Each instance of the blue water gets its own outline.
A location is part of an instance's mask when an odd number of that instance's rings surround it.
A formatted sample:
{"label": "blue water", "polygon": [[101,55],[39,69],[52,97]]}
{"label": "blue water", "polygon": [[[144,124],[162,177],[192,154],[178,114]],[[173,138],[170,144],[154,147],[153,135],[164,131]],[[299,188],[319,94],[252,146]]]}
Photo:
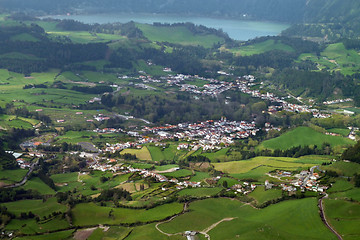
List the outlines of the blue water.
{"label": "blue water", "polygon": [[238,40],[248,40],[257,37],[271,35],[269,36],[277,35],[290,26],[287,24],[270,22],[250,21],[203,17],[193,17],[177,15],[153,14],[123,13],[109,13],[107,14],[74,15],[69,16],[65,15],[51,16],[52,18],[65,19],[72,19],[86,23],[101,23],[99,24],[116,22],[125,23],[131,21],[151,24],[155,22],[168,23],[191,22],[195,24],[217,29],[221,29],[225,32],[232,38]]}

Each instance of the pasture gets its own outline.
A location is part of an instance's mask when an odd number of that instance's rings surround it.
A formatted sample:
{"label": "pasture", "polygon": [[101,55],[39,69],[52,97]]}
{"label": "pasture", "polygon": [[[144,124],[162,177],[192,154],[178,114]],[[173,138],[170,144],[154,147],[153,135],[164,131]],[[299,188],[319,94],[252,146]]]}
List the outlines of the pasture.
{"label": "pasture", "polygon": [[338,174],[350,177],[352,177],[355,173],[359,173],[360,171],[360,165],[356,163],[350,162],[338,161],[331,164],[332,165],[323,166],[324,170],[329,170],[336,171]]}
{"label": "pasture", "polygon": [[234,200],[220,198],[218,199],[208,199],[191,203],[189,207],[190,211],[176,218],[168,223],[161,224],[158,228],[167,233],[176,233],[190,230],[201,231],[226,218],[235,218],[230,221],[223,222],[208,232],[212,239],[236,239],[241,236],[241,239],[317,239],[337,239],[325,226],[322,222],[318,213],[317,202],[316,198],[310,198],[298,200],[286,201],[261,209],[255,209],[250,206]]}
{"label": "pasture", "polygon": [[328,162],[328,160],[311,159],[301,158],[272,157],[257,157],[252,159],[246,160],[237,161],[221,163],[214,163],[215,170],[216,169],[223,172],[231,174],[236,174],[247,173],[260,167],[266,167],[266,171],[272,169],[272,170],[279,169],[293,171],[304,169],[307,169],[322,162]]}
{"label": "pasture", "polygon": [[36,222],[36,220],[34,219],[14,219],[7,225],[6,226],[5,230],[12,231],[17,231],[21,234],[27,234],[46,233],[50,231],[54,231],[68,229],[70,226],[66,219],[62,219],[61,216],[56,216],[58,217],[53,217],[49,220]]}
{"label": "pasture", "polygon": [[[75,206],[72,210],[73,218],[73,222],[75,226],[88,226],[102,224],[115,224],[128,223],[143,222],[156,221],[164,219],[168,217],[176,214],[182,211],[183,205],[179,203],[175,203],[165,204],[148,210],[144,209],[134,210],[135,209],[120,208],[100,207],[93,203],[82,203]],[[110,215],[110,210],[112,212]]]}
{"label": "pasture", "polygon": [[149,149],[149,150],[153,160],[156,161],[161,161],[165,160],[166,161],[177,160],[182,158],[189,152],[186,150],[177,150],[177,145],[173,144],[169,144],[169,146],[164,148],[162,147],[154,146],[150,145],[146,147]]}
{"label": "pasture", "polygon": [[179,178],[191,176],[193,173],[192,171],[185,169],[182,169],[178,170],[174,172],[168,173],[164,173],[163,175],[170,178]]}
{"label": "pasture", "polygon": [[171,27],[164,27],[166,26],[159,27],[147,24],[136,24],[136,25],[150,41],[157,42],[166,42],[179,44],[186,45],[191,45],[195,46],[199,45],[208,48],[212,47],[216,43],[225,41],[224,39],[219,37],[215,35],[200,35],[193,34],[190,30],[183,26]]}
{"label": "pasture", "polygon": [[35,178],[31,178],[31,179],[27,181],[23,187],[25,189],[32,189],[37,191],[42,195],[51,195],[55,194],[55,191],[52,189],[41,180],[40,178],[36,177]]}
{"label": "pasture", "polygon": [[258,186],[255,190],[248,195],[248,197],[253,198],[258,206],[262,204],[271,200],[274,200],[282,197],[282,190],[277,189],[273,189],[267,190],[265,192],[265,187],[261,186]]}
{"label": "pasture", "polygon": [[22,169],[19,169],[15,170],[1,170],[0,173],[0,182],[12,183],[19,182],[22,180],[28,171],[29,170]]}
{"label": "pasture", "polygon": [[325,209],[325,213],[328,220],[333,227],[342,235],[344,240],[354,240],[360,238],[360,232],[359,228],[360,220],[360,205],[357,203],[353,203],[346,201],[341,200],[337,200],[325,199],[324,201]]}
{"label": "pasture", "polygon": [[53,240],[57,240],[70,239],[72,235],[74,230],[66,230],[68,231],[63,231],[41,235],[35,236],[29,236],[17,237],[13,239],[15,240],[46,240],[50,239]]}
{"label": "pasture", "polygon": [[136,155],[137,159],[141,160],[150,161],[152,160],[152,157],[147,147],[146,148],[145,146],[140,149],[123,149],[125,150],[121,151],[121,154],[127,154],[125,153]]}
{"label": "pasture", "polygon": [[67,209],[67,207],[58,203],[56,198],[49,198],[47,201],[43,202],[43,200],[23,200],[12,202],[10,202],[2,204],[4,206],[8,209],[8,211],[16,215],[16,216],[20,216],[21,212],[26,212],[26,213],[30,211],[41,218],[45,216],[47,216],[53,212],[65,212]]}
{"label": "pasture", "polygon": [[294,50],[293,48],[285,44],[284,44],[280,41],[276,41],[272,39],[270,39],[262,42],[250,45],[242,46],[238,48],[230,49],[231,52],[238,56],[249,56],[257,54],[259,54],[274,50],[279,50],[289,52],[293,52]]}
{"label": "pasture", "polygon": [[213,196],[219,193],[222,189],[223,188],[216,187],[214,188],[191,188],[182,190],[176,194],[180,195],[178,196],[185,196],[202,197],[208,197]]}
{"label": "pasture", "polygon": [[301,145],[303,146],[308,145],[313,146],[311,145],[316,145],[320,147],[323,143],[328,143],[332,146],[341,146],[352,145],[356,143],[349,139],[337,136],[332,136],[323,134],[312,129],[308,127],[299,127],[292,130],[276,138],[265,141],[259,145],[259,149],[273,149],[271,150],[279,149],[284,150]]}
{"label": "pasture", "polygon": [[304,54],[300,55],[299,60],[306,61],[304,60],[309,60],[317,64],[318,70],[324,70],[322,69],[333,71],[339,71],[345,75],[350,75],[354,73],[359,71],[360,69],[357,63],[359,62],[360,58],[359,53],[355,50],[347,50],[343,43],[334,43],[336,44],[331,44],[323,51],[319,57],[312,54]]}

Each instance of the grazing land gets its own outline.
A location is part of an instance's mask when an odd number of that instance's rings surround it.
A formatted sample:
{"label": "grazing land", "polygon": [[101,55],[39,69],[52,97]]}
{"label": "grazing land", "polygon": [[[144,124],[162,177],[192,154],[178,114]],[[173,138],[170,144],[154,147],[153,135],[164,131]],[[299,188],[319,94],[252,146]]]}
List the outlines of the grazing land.
{"label": "grazing land", "polygon": [[356,143],[352,140],[341,137],[335,136],[329,136],[318,132],[310,128],[306,127],[299,127],[284,134],[279,137],[269,140],[263,142],[260,146],[260,148],[271,149],[279,149],[284,150],[301,145],[315,145],[320,146],[324,143],[328,143],[332,146],[344,146]]}

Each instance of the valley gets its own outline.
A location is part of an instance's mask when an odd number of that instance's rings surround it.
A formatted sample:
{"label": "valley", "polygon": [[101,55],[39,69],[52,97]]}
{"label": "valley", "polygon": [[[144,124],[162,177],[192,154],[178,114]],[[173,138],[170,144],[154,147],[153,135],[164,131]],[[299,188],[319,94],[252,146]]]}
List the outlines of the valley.
{"label": "valley", "polygon": [[335,42],[318,42],[284,36],[265,36],[245,41],[233,40],[226,32],[191,23],[149,24],[140,23],[88,24],[70,20],[41,19],[3,13],[0,20],[0,239],[187,239],[359,239],[360,233],[358,229],[360,192],[359,138],[360,134],[358,56],[357,41],[342,39]]}

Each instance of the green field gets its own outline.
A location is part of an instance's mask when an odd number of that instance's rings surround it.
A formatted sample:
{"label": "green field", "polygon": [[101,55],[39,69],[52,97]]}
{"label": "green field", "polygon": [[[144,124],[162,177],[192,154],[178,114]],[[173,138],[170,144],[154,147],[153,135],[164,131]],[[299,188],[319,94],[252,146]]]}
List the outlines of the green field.
{"label": "green field", "polygon": [[220,221],[225,218],[235,218],[232,220],[221,223],[208,233],[212,239],[238,239],[241,235],[241,239],[337,239],[325,226],[322,222],[318,213],[317,200],[309,198],[300,200],[287,201],[276,204],[260,210],[256,209],[237,201],[219,198],[220,199],[209,199],[191,203],[189,207],[190,211],[176,218],[168,223],[161,224],[159,228],[167,233],[176,233],[190,230],[201,231]]}
{"label": "green field", "polygon": [[345,137],[349,135],[350,133],[350,129],[349,129],[333,128],[332,129],[328,129],[327,131],[333,133],[339,134]]}
{"label": "green field", "polygon": [[196,172],[194,177],[193,175],[190,179],[191,182],[200,182],[205,179],[207,178],[211,178],[210,177],[209,173],[205,172]]}
{"label": "green field", "polygon": [[327,191],[328,193],[341,192],[349,190],[353,188],[354,187],[353,184],[348,181],[344,180],[338,180],[333,184],[332,184],[331,188]]}
{"label": "green field", "polygon": [[32,178],[26,182],[24,186],[22,187],[25,189],[32,189],[37,191],[42,195],[51,195],[55,194],[55,191],[52,189],[41,180],[40,178],[36,177],[37,178]]}
{"label": "green field", "polygon": [[285,133],[279,137],[265,141],[259,146],[259,149],[279,149],[284,150],[301,145],[316,145],[320,147],[323,143],[328,143],[332,146],[342,146],[355,144],[355,142],[349,139],[341,137],[336,136],[332,136],[326,135],[316,131],[311,128],[307,127],[299,127],[295,129]]}
{"label": "green field", "polygon": [[67,208],[67,207],[58,203],[56,198],[50,198],[45,202],[42,201],[44,200],[24,200],[6,203],[2,204],[3,206],[7,207],[8,211],[9,211],[17,216],[20,216],[21,212],[25,212],[27,213],[30,211],[41,218],[45,216],[47,216],[53,212],[65,212]]}
{"label": "green field", "polygon": [[142,160],[151,161],[152,159],[152,157],[147,147],[143,147],[140,149],[126,149],[122,151],[121,150],[121,154],[125,154],[127,153],[131,154],[136,155],[137,159]]}
{"label": "green field", "polygon": [[213,46],[213,44],[224,41],[224,39],[214,35],[196,35],[191,32],[187,28],[183,26],[173,27],[159,27],[147,24],[136,24],[137,26],[150,41],[157,42],[165,42],[181,44],[186,45],[198,45],[203,46],[209,48]]}
{"label": "green field", "polygon": [[265,187],[261,186],[259,186],[252,192],[247,196],[251,198],[252,198],[256,201],[256,205],[260,205],[268,201],[281,198],[282,196],[282,190],[277,189],[273,189],[267,190],[265,192]]}
{"label": "green field", "polygon": [[186,150],[177,150],[177,145],[173,144],[169,144],[169,146],[165,148],[161,147],[153,146],[147,146],[148,150],[149,149],[151,156],[154,161],[158,161],[169,160],[167,161],[177,160],[182,158],[189,152]]}
{"label": "green field", "polygon": [[230,51],[239,56],[250,56],[255,54],[259,54],[274,50],[280,50],[288,52],[293,52],[294,50],[293,48],[289,46],[278,41],[276,41],[271,39],[260,43],[258,43],[251,45],[241,46],[240,48],[230,49]]}
{"label": "green field", "polygon": [[10,183],[19,182],[22,180],[28,171],[29,170],[22,169],[19,169],[15,170],[1,170],[0,173],[0,182]]}
{"label": "green field", "polygon": [[46,233],[50,231],[64,230],[69,228],[70,226],[68,222],[60,216],[56,216],[58,217],[52,218],[49,220],[37,222],[33,219],[29,219],[25,220],[21,219],[14,219],[7,225],[6,226],[5,230],[16,231],[17,231],[22,234]]}
{"label": "green field", "polygon": [[17,237],[13,239],[17,240],[50,240],[48,239],[55,240],[59,240],[70,239],[72,235],[74,230],[66,230],[68,231],[64,231],[52,233],[41,235],[35,236],[33,236]]}
{"label": "green field", "polygon": [[69,131],[64,134],[66,135],[60,135],[55,139],[58,143],[62,143],[63,142],[75,144],[81,142],[88,142],[92,140],[92,137],[96,136],[99,134],[89,131]]}
{"label": "green field", "polygon": [[33,127],[33,125],[35,125],[40,122],[39,121],[34,119],[30,119],[21,117],[18,117],[14,115],[0,115],[0,125],[1,127],[6,129],[13,128],[17,128],[32,129]]}
{"label": "green field", "polygon": [[152,224],[137,227],[133,229],[131,233],[126,239],[127,240],[140,240],[138,239],[145,240],[155,240],[153,239],[160,240],[184,240],[184,237],[179,235],[180,236],[167,236],[159,232],[155,227],[156,223]]}
{"label": "green field", "polygon": [[342,235],[344,240],[354,240],[360,238],[360,231],[359,227],[360,223],[360,205],[357,203],[353,203],[345,201],[340,200],[336,200],[324,199],[325,207],[325,213],[328,220],[333,227],[338,231],[340,235]]}
{"label": "green field", "polygon": [[321,70],[340,71],[342,74],[349,75],[359,71],[360,69],[358,62],[360,61],[360,57],[357,51],[353,50],[347,50],[343,43],[334,43],[336,44],[331,44],[322,52],[320,58],[312,54],[302,54],[298,59],[304,61],[309,60],[317,64],[318,69]]}
{"label": "green field", "polygon": [[313,166],[323,162],[328,162],[328,160],[323,159],[299,158],[272,157],[258,157],[248,160],[244,160],[231,162],[221,163],[213,163],[215,169],[231,174],[239,174],[243,173],[245,174],[260,167],[266,167],[266,170],[273,169],[271,170],[280,169],[294,171],[302,169],[307,169]]}
{"label": "green field", "polygon": [[181,169],[174,172],[170,173],[164,173],[163,175],[167,177],[181,178],[184,177],[191,176],[193,174],[192,171],[185,169]]}
{"label": "green field", "polygon": [[355,173],[359,173],[360,171],[360,164],[356,163],[340,161],[333,163],[330,165],[322,167],[326,170],[329,170],[336,171],[338,174],[350,177],[352,177]]}
{"label": "green field", "polygon": [[74,172],[72,173],[55,174],[50,177],[52,178],[55,183],[63,183],[72,182],[76,182],[78,178],[78,173],[76,172]]}
{"label": "green field", "polygon": [[[148,210],[144,209],[137,210],[124,208],[119,208],[101,207],[96,205],[92,203],[83,203],[77,205],[72,211],[73,217],[74,215],[73,221],[74,225],[79,226],[83,226],[103,224],[113,224],[126,223],[145,222],[159,220],[161,220],[181,212],[183,208],[182,204],[177,203],[165,204],[158,207],[154,208]],[[109,212],[113,209],[113,217],[109,217]]]}
{"label": "green field", "polygon": [[123,39],[125,37],[118,35],[108,34],[98,33],[94,33],[82,31],[48,31],[47,33],[52,37],[66,37],[70,39],[73,43],[79,43],[83,44],[87,43],[106,42]]}
{"label": "green field", "polygon": [[186,196],[203,197],[208,197],[213,196],[219,193],[222,189],[223,188],[216,187],[214,188],[193,188],[181,190],[178,194],[180,196]]}

